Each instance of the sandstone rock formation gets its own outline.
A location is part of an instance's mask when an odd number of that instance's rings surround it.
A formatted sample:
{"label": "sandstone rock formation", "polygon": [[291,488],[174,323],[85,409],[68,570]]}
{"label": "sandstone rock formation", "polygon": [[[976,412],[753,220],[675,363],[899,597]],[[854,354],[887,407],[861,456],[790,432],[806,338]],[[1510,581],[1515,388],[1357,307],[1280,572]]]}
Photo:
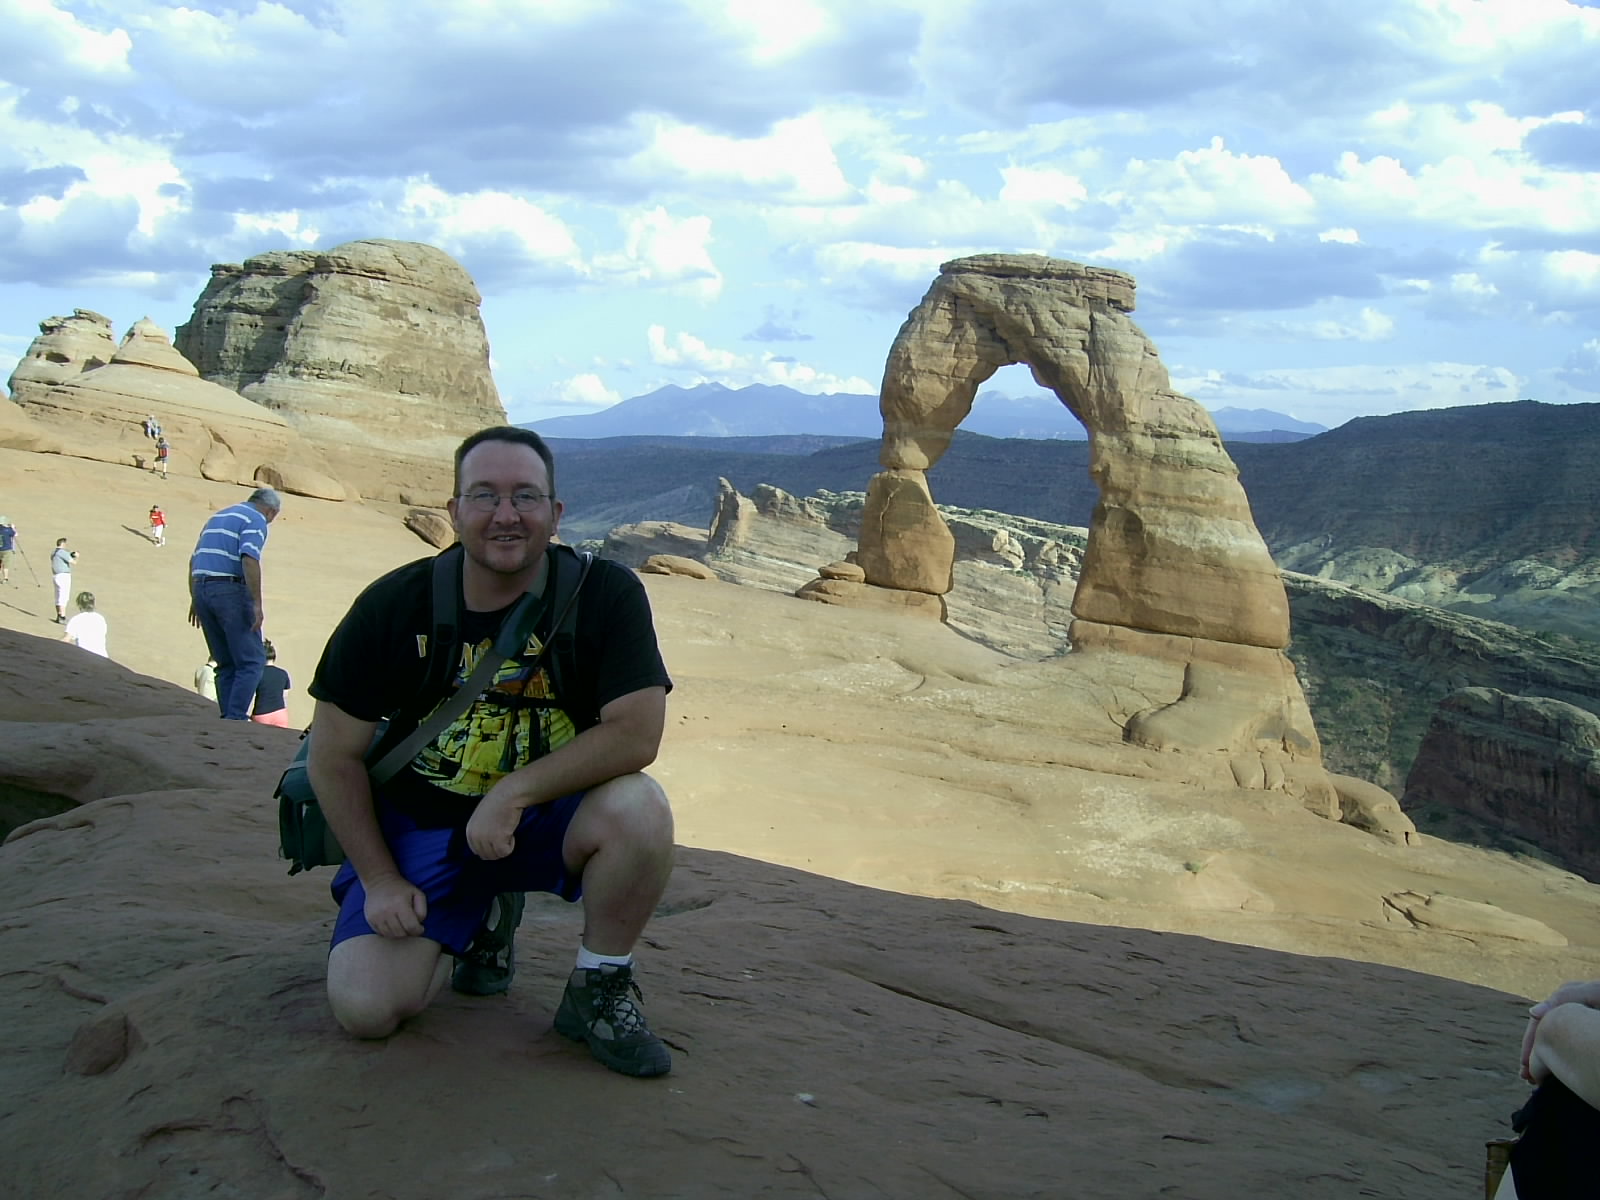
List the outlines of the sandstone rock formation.
{"label": "sandstone rock formation", "polygon": [[676,555],[666,554],[652,554],[638,569],[641,574],[673,575],[690,578],[706,580],[714,580],[718,578],[715,572],[697,560]]}
{"label": "sandstone rock formation", "polygon": [[1412,891],[1403,891],[1384,896],[1384,916],[1390,920],[1403,920],[1418,928],[1501,938],[1557,947],[1568,945],[1567,937],[1537,919],[1506,911],[1492,904],[1440,894],[1423,894]]}
{"label": "sandstone rock formation", "polygon": [[1022,362],[1082,421],[1090,434],[1091,474],[1101,491],[1072,605],[1074,650],[1130,653],[1169,661],[1182,671],[1177,695],[1134,715],[1126,727],[1130,739],[1152,748],[1226,754],[1241,785],[1283,788],[1319,811],[1338,812],[1336,793],[1320,768],[1320,748],[1305,701],[1283,649],[1289,641],[1288,604],[1281,579],[1255,526],[1235,469],[1206,410],[1172,390],[1154,347],[1127,315],[1133,308],[1134,280],[1121,273],[1038,256],[985,255],[948,262],[891,347],[880,397],[884,426],[880,473],[869,486],[857,557],[869,586],[943,596],[952,590],[954,541],[933,503],[925,473],[940,459],[983,382],[1002,366]]}
{"label": "sandstone rock formation", "polygon": [[1469,687],[1485,687],[1516,694],[1550,697],[1600,714],[1600,651],[1591,643],[1565,637],[1533,633],[1495,621],[1444,610],[1328,580],[1284,572],[1293,612],[1294,641],[1289,648],[1324,742],[1326,761],[1332,770],[1367,779],[1398,793],[1402,790],[1437,704],[1452,692]]}
{"label": "sandstone rock formation", "polygon": [[43,389],[110,362],[117,349],[110,319],[91,310],[75,309],[71,316],[48,318],[40,323],[40,336],[34,340],[12,373],[8,384],[15,400],[32,388]]}
{"label": "sandstone rock formation", "polygon": [[1464,814],[1498,831],[1545,848],[1590,880],[1600,880],[1600,717],[1568,703],[1543,697],[1511,695],[1491,688],[1473,687],[1454,692],[1439,704],[1406,782],[1405,804],[1419,811],[1443,809]]}
{"label": "sandstone rock formation", "polygon": [[433,546],[442,549],[451,545],[455,540],[455,532],[447,514],[440,511],[420,508],[413,508],[407,511],[403,522],[405,527]]}
{"label": "sandstone rock formation", "polygon": [[867,586],[862,568],[852,560],[866,498],[861,492],[823,492],[799,498],[771,485],[758,485],[747,498],[721,478],[710,533],[667,522],[643,522],[613,529],[604,544],[604,554],[637,567],[652,554],[667,553],[703,560],[723,580],[792,593],[820,602],[914,614],[947,624],[980,643],[1025,658],[1050,658],[1066,652],[1074,581],[1087,531],[1001,514],[940,506],[939,511],[954,541],[956,590],[946,596]]}
{"label": "sandstone rock formation", "polygon": [[15,392],[16,403],[36,427],[73,455],[148,468],[154,461],[154,450],[142,427],[146,416],[155,415],[172,447],[169,470],[224,482],[267,483],[295,493],[340,500],[347,494],[317,450],[303,441],[280,416],[230,390],[200,379],[196,368],[175,349],[164,332],[146,318],[135,323],[106,361],[96,366],[102,317],[80,311],[72,318],[53,318],[41,323],[41,334],[18,370],[23,373]]}
{"label": "sandstone rock formation", "polygon": [[367,238],[323,251],[274,251],[250,258],[241,265],[217,264],[189,322],[178,329],[176,344],[207,378],[281,415],[313,443],[339,452],[342,476],[365,495],[397,500],[403,485],[413,494],[436,491],[435,503],[449,493],[449,459],[459,439],[480,428],[507,420],[490,372],[487,340],[479,314],[480,296],[469,275],[444,251],[418,243]]}

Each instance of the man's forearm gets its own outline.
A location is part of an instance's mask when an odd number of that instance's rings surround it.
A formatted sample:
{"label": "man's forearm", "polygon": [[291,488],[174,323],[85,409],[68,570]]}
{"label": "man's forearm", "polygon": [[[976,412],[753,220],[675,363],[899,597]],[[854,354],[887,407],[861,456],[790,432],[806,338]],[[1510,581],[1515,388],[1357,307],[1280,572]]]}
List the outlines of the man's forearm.
{"label": "man's forearm", "polygon": [[378,824],[372,796],[370,780],[364,762],[308,765],[308,775],[327,823],[365,886],[386,876],[399,876],[399,871]]}
{"label": "man's forearm", "polygon": [[520,806],[526,808],[593,787],[612,779],[643,770],[655,760],[660,737],[652,738],[626,721],[602,722],[579,734],[570,742],[512,773],[507,779],[515,783]]}

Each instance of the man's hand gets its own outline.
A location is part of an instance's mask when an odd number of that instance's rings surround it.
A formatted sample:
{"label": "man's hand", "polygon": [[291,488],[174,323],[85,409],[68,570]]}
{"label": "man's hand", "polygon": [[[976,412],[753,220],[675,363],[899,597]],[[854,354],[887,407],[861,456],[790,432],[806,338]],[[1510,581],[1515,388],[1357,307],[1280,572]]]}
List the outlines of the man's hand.
{"label": "man's hand", "polygon": [[395,875],[367,884],[364,911],[367,921],[379,935],[389,938],[419,937],[423,932],[422,920],[427,916],[427,901],[423,892],[401,876]]}
{"label": "man's hand", "polygon": [[526,805],[518,796],[511,776],[506,776],[493,787],[478,804],[467,824],[465,833],[469,847],[479,858],[490,861],[501,859],[510,855],[514,847],[515,833]]}
{"label": "man's hand", "polygon": [[196,628],[201,628],[202,624],[197,612],[195,605],[192,601],[188,614],[188,620],[191,625]]}
{"label": "man's hand", "polygon": [[264,609],[259,605],[254,605],[254,619],[251,627],[251,631],[257,634],[261,633],[264,623]]}

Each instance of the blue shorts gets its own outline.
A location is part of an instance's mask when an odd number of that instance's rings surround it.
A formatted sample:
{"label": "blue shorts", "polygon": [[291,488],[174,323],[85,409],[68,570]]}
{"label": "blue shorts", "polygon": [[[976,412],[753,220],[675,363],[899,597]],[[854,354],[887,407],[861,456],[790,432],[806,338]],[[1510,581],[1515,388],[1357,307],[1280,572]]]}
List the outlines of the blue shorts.
{"label": "blue shorts", "polygon": [[[563,862],[562,849],[566,831],[586,793],[579,792],[525,810],[516,831],[513,852],[503,859],[488,862],[477,857],[467,845],[464,827],[419,827],[411,818],[379,804],[379,825],[401,875],[424,892],[428,905],[423,934],[456,955],[464,951],[480,929],[495,895],[504,892],[550,892],[573,902],[581,897],[581,877],[572,876]],[[364,916],[365,890],[348,860],[337,870],[330,889],[340,908],[329,949],[352,937],[375,933]]]}

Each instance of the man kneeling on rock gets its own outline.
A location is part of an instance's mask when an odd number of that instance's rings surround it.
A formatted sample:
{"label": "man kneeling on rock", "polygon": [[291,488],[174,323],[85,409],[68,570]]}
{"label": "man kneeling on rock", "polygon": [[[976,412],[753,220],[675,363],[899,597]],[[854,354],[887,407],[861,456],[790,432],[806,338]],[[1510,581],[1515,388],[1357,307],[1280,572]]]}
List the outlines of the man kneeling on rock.
{"label": "man kneeling on rock", "polygon": [[[328,961],[328,996],[338,1022],[357,1037],[382,1038],[427,1006],[451,972],[454,989],[474,995],[505,991],[512,973],[512,938],[526,891],[546,891],[583,904],[584,928],[576,962],[555,1015],[555,1027],[613,1070],[640,1077],[668,1073],[671,1055],[645,1022],[631,952],[664,890],[673,864],[673,823],[666,796],[643,771],[657,756],[671,684],[661,661],[645,591],[630,570],[598,559],[581,586],[572,643],[574,671],[552,672],[550,656],[538,656],[560,615],[549,612],[558,572],[579,570],[577,556],[550,547],[561,515],[550,451],[537,433],[497,426],[467,437],[455,454],[455,493],[447,505],[460,545],[458,598],[456,658],[440,688],[425,696],[433,625],[431,557],[401,567],[368,586],[333,633],[309,690],[317,702],[307,769],[327,820],[348,856],[331,885],[340,908]],[[395,746],[466,681],[526,592],[545,607],[521,651],[503,659],[470,705],[383,784],[371,784],[365,761],[381,720],[393,717],[379,750]]]}

